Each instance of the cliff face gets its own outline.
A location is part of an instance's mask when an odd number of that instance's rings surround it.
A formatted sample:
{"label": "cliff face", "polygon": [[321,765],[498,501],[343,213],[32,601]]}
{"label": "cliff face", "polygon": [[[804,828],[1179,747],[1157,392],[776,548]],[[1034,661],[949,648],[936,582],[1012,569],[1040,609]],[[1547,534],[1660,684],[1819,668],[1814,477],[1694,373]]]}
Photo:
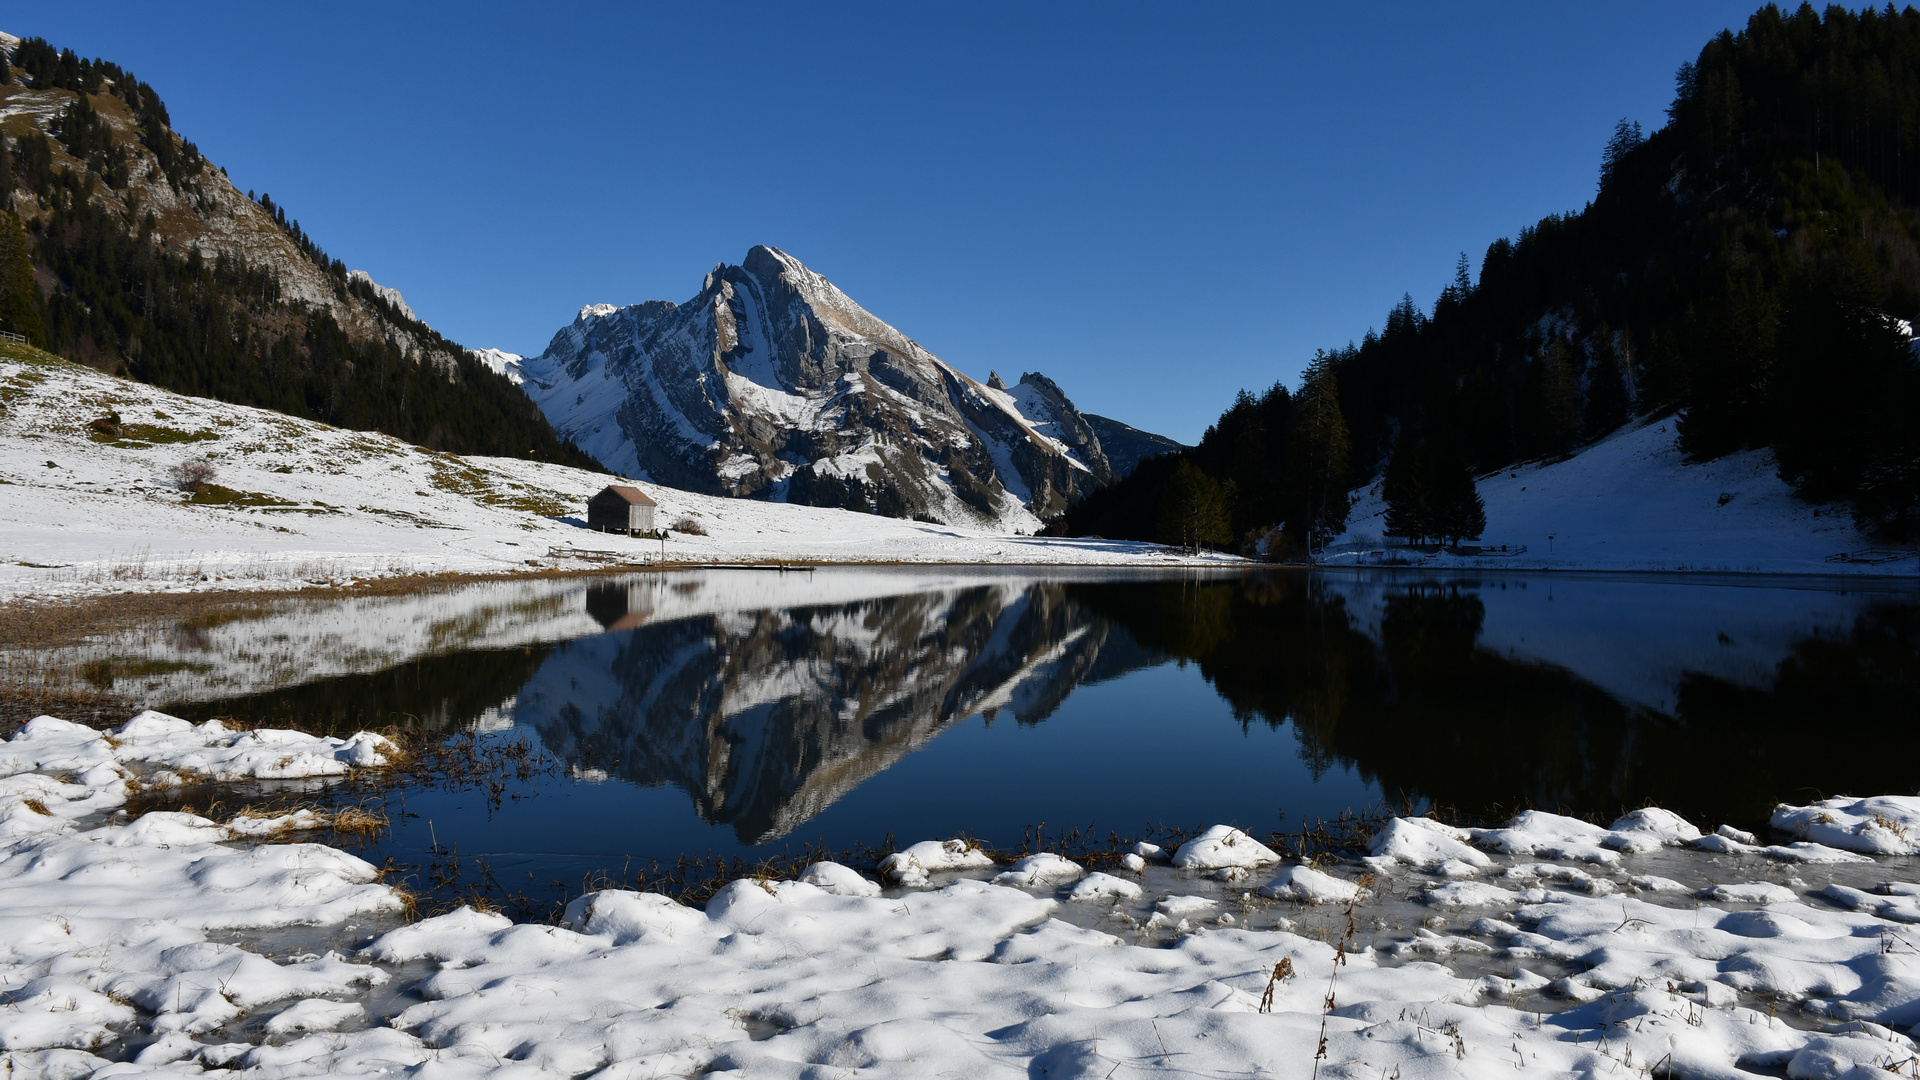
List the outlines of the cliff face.
{"label": "cliff face", "polygon": [[996,378],[983,385],[952,368],[783,251],[755,246],[740,266],[717,265],[689,302],[585,307],[538,358],[497,360],[514,371],[554,426],[610,469],[693,491],[849,508],[893,516],[1031,530],[1064,510],[1069,500],[1113,480],[1113,471],[1091,426],[1053,382],[1033,373],[1010,389]]}

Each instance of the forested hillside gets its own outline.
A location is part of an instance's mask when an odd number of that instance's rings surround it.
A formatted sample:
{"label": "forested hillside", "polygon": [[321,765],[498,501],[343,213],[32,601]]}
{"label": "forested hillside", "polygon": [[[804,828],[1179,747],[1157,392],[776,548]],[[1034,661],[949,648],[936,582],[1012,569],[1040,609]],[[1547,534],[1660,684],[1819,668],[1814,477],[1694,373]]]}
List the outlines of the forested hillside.
{"label": "forested hillside", "polygon": [[1807,500],[1849,502],[1861,527],[1893,539],[1912,538],[1920,521],[1920,378],[1908,327],[1920,314],[1920,12],[1801,8],[1789,14],[1771,6],[1753,15],[1743,32],[1720,34],[1679,71],[1666,125],[1648,135],[1624,120],[1604,149],[1596,197],[1580,212],[1547,218],[1487,248],[1476,279],[1466,258],[1428,312],[1406,297],[1387,314],[1383,329],[1315,358],[1302,389],[1243,393],[1191,451],[1144,463],[1130,478],[1073,508],[1061,531],[1177,542],[1240,543],[1261,528],[1285,524],[1289,549],[1344,522],[1345,500],[1327,493],[1368,483],[1398,455],[1402,475],[1492,470],[1522,460],[1564,457],[1637,416],[1677,411],[1683,449],[1707,460],[1744,448],[1772,447],[1784,478]]}
{"label": "forested hillside", "polygon": [[81,58],[38,39],[0,39],[0,328],[88,365],[181,392],[272,409],[345,427],[378,430],[438,450],[535,458],[597,469],[592,461],[558,436],[519,389],[381,295],[373,284],[328,256],[266,195],[241,194],[195,147],[172,130],[166,108],[155,90],[111,62]]}

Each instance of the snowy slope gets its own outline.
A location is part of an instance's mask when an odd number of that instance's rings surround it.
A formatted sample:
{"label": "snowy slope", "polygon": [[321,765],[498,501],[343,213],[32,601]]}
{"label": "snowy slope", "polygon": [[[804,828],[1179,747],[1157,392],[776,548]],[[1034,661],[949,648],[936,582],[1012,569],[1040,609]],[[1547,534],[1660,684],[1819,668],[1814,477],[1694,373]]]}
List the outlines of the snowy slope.
{"label": "snowy slope", "polygon": [[521,369],[525,359],[519,355],[496,349],[486,349],[468,350],[471,356],[489,369],[506,377],[516,385],[523,385],[525,377]]}
{"label": "snowy slope", "polygon": [[[838,562],[1171,564],[1177,561],[1152,545],[1012,536],[1000,530],[912,522],[834,509],[727,499],[648,484],[664,525],[690,518],[710,535],[675,534],[665,544],[589,532],[580,525],[587,498],[617,477],[535,462],[438,454],[376,433],[347,431],[262,410],[178,395],[8,345],[0,356],[0,597],[169,589],[279,588],[426,572],[492,573],[591,565],[552,550],[579,547],[597,559],[678,561],[805,560]],[[191,502],[167,480],[170,467],[189,458],[216,468],[214,501]],[[120,417],[119,434],[97,431],[89,425],[111,413]]]}
{"label": "snowy slope", "polygon": [[[1827,556],[1869,547],[1842,506],[1815,507],[1800,501],[1777,475],[1771,451],[1748,451],[1705,463],[1689,463],[1679,448],[1672,418],[1623,429],[1564,462],[1516,467],[1479,480],[1478,490],[1486,505],[1487,527],[1480,545],[1528,548],[1517,557],[1413,557],[1422,564],[1525,568],[1789,573],[1916,573],[1915,561],[1866,567],[1825,562]],[[1399,555],[1383,537],[1385,507],[1377,484],[1356,492],[1347,534],[1331,543],[1328,564],[1364,565]]]}
{"label": "snowy slope", "polygon": [[875,511],[889,516],[1032,531],[1078,496],[1114,478],[1094,431],[1054,384],[1033,373],[1016,388],[979,384],[871,314],[822,277],[778,249],[754,247],[740,266],[717,265],[698,294],[683,305],[654,300],[631,306],[589,305],[536,357],[521,359],[489,351],[484,359],[499,370],[517,369],[527,390],[556,428],[610,469],[694,491]]}

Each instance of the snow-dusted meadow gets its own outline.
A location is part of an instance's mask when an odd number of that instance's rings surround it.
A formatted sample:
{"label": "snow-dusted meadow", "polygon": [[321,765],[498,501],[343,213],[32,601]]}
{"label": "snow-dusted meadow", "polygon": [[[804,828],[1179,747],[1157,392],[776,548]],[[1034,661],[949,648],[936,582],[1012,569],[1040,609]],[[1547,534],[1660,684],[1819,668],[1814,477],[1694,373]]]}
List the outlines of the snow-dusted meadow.
{"label": "snow-dusted meadow", "polygon": [[1171,852],[1145,846],[1099,872],[1045,852],[1002,866],[960,841],[915,843],[880,864],[877,880],[833,863],[814,864],[795,881],[737,880],[697,910],[656,895],[606,890],[577,898],[553,927],[465,909],[404,925],[404,898],[362,859],[297,837],[318,818],[212,820],[186,813],[124,814],[128,794],[196,771],[224,781],[328,776],[381,765],[392,749],[373,735],[334,740],[271,730],[237,732],[146,713],[108,734],[42,717],[0,746],[0,1058],[9,1076],[237,1075],[876,1076],[1390,1076],[1621,1075],[1867,1077],[1914,1071],[1913,1027],[1920,1018],[1919,798],[1838,799],[1776,812],[1774,844],[1728,829],[1707,833],[1663,810],[1636,811],[1608,827],[1532,812],[1494,829],[1455,829],[1424,818],[1391,820],[1359,862],[1302,866],[1241,831],[1219,826]]}
{"label": "snow-dusted meadow", "polygon": [[[1049,539],[886,518],[832,509],[705,496],[646,483],[664,526],[690,519],[707,535],[676,532],[664,544],[592,532],[583,527],[586,499],[616,477],[545,463],[433,453],[381,434],[342,430],[268,411],[179,395],[61,361],[0,356],[0,598],[157,590],[283,589],[414,574],[493,574],[651,562],[979,563],[1134,566],[1237,564],[1228,556],[1181,557],[1155,545],[1095,540]],[[184,460],[206,461],[216,470],[214,498],[192,502],[169,481],[169,468]],[[127,435],[116,438],[89,425],[115,413]]]}

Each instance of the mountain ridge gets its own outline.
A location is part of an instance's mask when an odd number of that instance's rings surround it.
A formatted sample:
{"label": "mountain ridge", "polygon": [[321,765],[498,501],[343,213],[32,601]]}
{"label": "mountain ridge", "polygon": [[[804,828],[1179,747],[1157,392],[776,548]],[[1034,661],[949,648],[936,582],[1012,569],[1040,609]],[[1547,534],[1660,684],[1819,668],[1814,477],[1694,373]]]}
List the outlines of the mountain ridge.
{"label": "mountain ridge", "polygon": [[486,350],[481,360],[520,384],[556,428],[609,469],[693,491],[862,510],[889,516],[1032,531],[1064,512],[1070,502],[1117,479],[1096,429],[1051,379],[1031,371],[1010,387],[995,372],[985,384],[970,378],[867,310],[823,277],[781,249],[756,244],[738,266],[720,263],[705,275],[699,292],[686,303],[654,300],[632,305],[587,304],[536,358]]}
{"label": "mountain ridge", "polygon": [[87,366],[174,390],[362,430],[380,430],[429,448],[520,456],[592,466],[592,461],[563,443],[518,391],[423,322],[396,291],[328,256],[270,196],[237,189],[224,171],[175,130],[157,91],[117,65],[55,48],[41,39],[0,35],[0,226],[24,243],[0,278],[0,326]]}

